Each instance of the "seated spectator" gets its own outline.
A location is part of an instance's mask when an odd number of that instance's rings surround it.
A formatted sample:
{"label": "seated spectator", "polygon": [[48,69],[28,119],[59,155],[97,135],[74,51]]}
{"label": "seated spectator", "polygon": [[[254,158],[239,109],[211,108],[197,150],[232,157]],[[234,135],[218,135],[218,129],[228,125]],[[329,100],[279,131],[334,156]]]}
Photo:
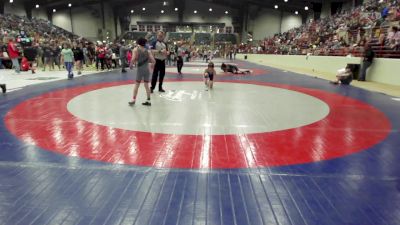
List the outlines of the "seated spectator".
{"label": "seated spectator", "polygon": [[390,47],[391,48],[395,50],[399,50],[400,44],[400,32],[396,26],[393,26],[391,30],[388,34],[387,41],[387,43]]}
{"label": "seated spectator", "polygon": [[330,81],[331,84],[336,84],[334,85],[341,84],[349,85],[353,79],[353,74],[349,65],[347,65],[346,68],[345,68],[338,70],[338,72],[336,76],[336,80],[334,81]]}

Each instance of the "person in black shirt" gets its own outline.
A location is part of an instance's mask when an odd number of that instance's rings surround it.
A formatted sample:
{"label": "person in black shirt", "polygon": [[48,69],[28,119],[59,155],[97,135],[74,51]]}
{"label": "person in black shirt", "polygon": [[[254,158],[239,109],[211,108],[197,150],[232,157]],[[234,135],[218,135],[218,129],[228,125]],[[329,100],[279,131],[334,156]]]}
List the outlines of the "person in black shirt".
{"label": "person in black shirt", "polygon": [[3,52],[7,52],[7,46],[5,45],[4,44],[1,39],[0,37],[0,69],[4,69],[5,68],[3,64],[2,59],[6,56],[2,55],[5,53]]}
{"label": "person in black shirt", "polygon": [[6,84],[0,84],[0,89],[1,87],[2,91],[3,94],[6,93]]}
{"label": "person in black shirt", "polygon": [[58,45],[57,43],[52,43],[52,44],[51,48],[53,53],[52,57],[53,67],[54,69],[54,64],[57,65],[58,69],[61,70],[60,58],[61,56],[61,49]]}
{"label": "person in black shirt", "polygon": [[358,81],[365,81],[366,79],[366,73],[368,68],[372,65],[375,54],[372,48],[369,44],[366,44],[365,47],[364,53],[363,60],[361,68],[358,79]]}
{"label": "person in black shirt", "polygon": [[25,47],[23,53],[25,58],[28,60],[30,68],[31,68],[32,74],[35,74],[35,69],[34,64],[36,63],[37,51],[36,47],[30,45],[26,47]]}
{"label": "person in black shirt", "polygon": [[82,71],[83,64],[82,64],[84,59],[84,55],[81,43],[77,44],[75,41],[73,44],[72,52],[73,50],[77,71],[78,69],[78,75],[80,75],[82,74],[81,70]]}
{"label": "person in black shirt", "polygon": [[47,70],[46,69],[46,66],[49,66],[49,70],[51,70],[53,62],[52,63],[53,57],[53,52],[50,46],[48,45],[50,44],[45,44],[43,48],[44,64],[43,71]]}

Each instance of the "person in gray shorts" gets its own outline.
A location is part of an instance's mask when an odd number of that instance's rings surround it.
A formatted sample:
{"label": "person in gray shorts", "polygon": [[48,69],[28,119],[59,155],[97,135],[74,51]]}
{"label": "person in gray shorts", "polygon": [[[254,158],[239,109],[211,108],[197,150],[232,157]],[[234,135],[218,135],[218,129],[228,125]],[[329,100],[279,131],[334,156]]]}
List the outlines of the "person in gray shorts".
{"label": "person in gray shorts", "polygon": [[145,46],[148,41],[144,38],[139,38],[137,41],[138,46],[133,50],[132,55],[132,59],[130,63],[130,68],[133,69],[133,65],[136,64],[137,70],[135,87],[134,88],[132,101],[128,102],[131,107],[135,104],[138,91],[141,81],[144,81],[144,86],[146,90],[147,96],[147,101],[141,104],[147,106],[151,106],[150,97],[150,89],[149,84],[150,76],[150,72],[149,63],[153,69],[156,61],[155,61],[154,57],[151,52],[146,49]]}

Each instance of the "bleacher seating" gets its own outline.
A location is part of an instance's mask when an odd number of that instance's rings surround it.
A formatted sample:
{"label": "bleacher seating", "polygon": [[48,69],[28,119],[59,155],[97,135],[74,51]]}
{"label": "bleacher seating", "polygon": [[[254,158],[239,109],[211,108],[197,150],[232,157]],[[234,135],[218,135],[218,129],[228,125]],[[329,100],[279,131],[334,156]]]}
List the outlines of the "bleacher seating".
{"label": "bleacher seating", "polygon": [[182,41],[186,43],[190,42],[193,34],[192,33],[178,32],[169,32],[168,37],[168,42],[173,42]]}
{"label": "bleacher seating", "polygon": [[198,45],[210,45],[211,43],[211,34],[209,33],[196,33],[195,36],[195,44]]}
{"label": "bleacher seating", "polygon": [[214,35],[214,40],[216,44],[222,43],[226,43],[237,44],[237,39],[235,34],[228,34],[222,33],[218,33]]}

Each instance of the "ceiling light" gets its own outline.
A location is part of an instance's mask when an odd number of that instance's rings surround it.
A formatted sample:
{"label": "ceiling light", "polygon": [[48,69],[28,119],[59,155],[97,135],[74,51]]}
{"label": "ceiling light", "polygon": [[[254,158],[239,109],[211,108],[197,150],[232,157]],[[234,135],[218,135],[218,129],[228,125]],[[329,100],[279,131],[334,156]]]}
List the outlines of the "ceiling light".
{"label": "ceiling light", "polygon": [[38,8],[39,8],[39,5],[37,3],[35,7]]}
{"label": "ceiling light", "polygon": [[13,0],[9,0],[10,3],[13,3]]}
{"label": "ceiling light", "polygon": [[165,2],[164,0],[163,5],[166,6],[167,4],[166,0]]}
{"label": "ceiling light", "polygon": [[228,14],[230,12],[226,11],[225,10],[225,14]]}
{"label": "ceiling light", "polygon": [[164,10],[161,10],[162,15],[164,12]]}
{"label": "ceiling light", "polygon": [[68,7],[72,7],[72,4],[70,3],[69,2]]}
{"label": "ceiling light", "polygon": [[129,11],[132,13],[134,13],[134,10]]}
{"label": "ceiling light", "polygon": [[209,11],[212,12],[214,10],[211,8],[209,8]]}
{"label": "ceiling light", "polygon": [[56,9],[53,9],[53,13],[57,12],[56,11]]}
{"label": "ceiling light", "polygon": [[305,6],[305,10],[309,10],[309,7],[307,6]]}
{"label": "ceiling light", "polygon": [[284,2],[288,2],[288,0],[284,0]]}
{"label": "ceiling light", "polygon": [[176,11],[178,11],[178,8],[173,9]]}
{"label": "ceiling light", "polygon": [[296,16],[298,13],[298,11],[295,11]]}
{"label": "ceiling light", "polygon": [[144,11],[147,9],[144,7],[141,9]]}
{"label": "ceiling light", "polygon": [[194,14],[197,14],[197,10],[194,10]]}
{"label": "ceiling light", "polygon": [[278,9],[278,5],[275,5],[274,8],[277,9]]}

